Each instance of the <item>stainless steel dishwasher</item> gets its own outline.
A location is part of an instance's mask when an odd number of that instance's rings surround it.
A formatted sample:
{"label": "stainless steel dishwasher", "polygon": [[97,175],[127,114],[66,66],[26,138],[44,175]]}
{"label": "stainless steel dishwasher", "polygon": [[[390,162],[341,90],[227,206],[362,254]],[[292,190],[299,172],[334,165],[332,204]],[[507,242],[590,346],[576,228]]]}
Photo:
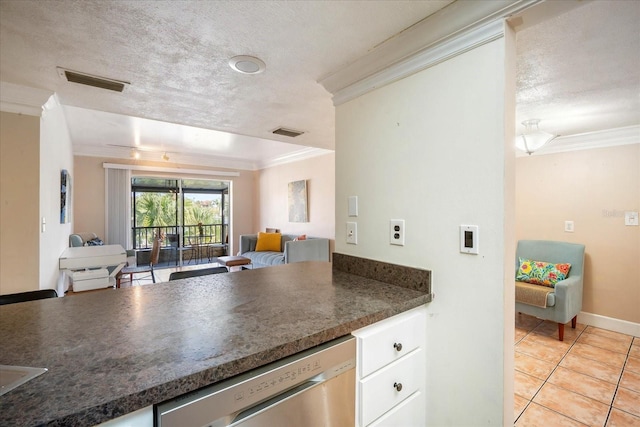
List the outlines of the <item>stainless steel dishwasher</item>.
{"label": "stainless steel dishwasher", "polygon": [[346,336],[213,385],[154,406],[154,425],[162,427],[216,427],[220,426],[247,427],[298,427],[334,427],[353,426],[355,422],[355,367],[356,345],[354,336]]}

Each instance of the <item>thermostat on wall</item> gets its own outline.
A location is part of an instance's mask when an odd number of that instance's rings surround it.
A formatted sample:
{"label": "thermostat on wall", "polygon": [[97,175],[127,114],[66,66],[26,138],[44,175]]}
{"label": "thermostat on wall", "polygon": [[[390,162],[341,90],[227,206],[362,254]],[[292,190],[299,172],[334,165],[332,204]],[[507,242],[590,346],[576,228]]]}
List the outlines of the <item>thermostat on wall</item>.
{"label": "thermostat on wall", "polygon": [[478,254],[479,252],[478,244],[479,240],[479,233],[477,225],[460,225],[460,252],[470,254]]}

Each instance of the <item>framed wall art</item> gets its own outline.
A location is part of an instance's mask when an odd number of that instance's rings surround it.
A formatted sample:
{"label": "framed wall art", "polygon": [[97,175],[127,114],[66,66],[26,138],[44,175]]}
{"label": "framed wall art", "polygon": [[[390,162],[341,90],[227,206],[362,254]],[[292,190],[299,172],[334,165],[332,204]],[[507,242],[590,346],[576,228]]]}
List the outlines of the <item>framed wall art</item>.
{"label": "framed wall art", "polygon": [[60,223],[65,224],[70,222],[70,215],[69,208],[70,204],[71,178],[67,170],[61,170],[60,179],[61,184],[60,187]]}
{"label": "framed wall art", "polygon": [[301,180],[288,183],[288,204],[289,222],[308,222],[307,191],[307,180]]}

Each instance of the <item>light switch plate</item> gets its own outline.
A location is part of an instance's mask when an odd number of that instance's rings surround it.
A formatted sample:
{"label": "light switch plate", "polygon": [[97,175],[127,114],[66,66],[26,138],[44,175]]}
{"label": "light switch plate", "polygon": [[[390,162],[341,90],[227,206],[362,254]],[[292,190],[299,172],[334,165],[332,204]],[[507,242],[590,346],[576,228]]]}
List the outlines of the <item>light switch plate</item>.
{"label": "light switch plate", "polygon": [[467,254],[479,254],[479,227],[476,225],[460,225],[460,252]]}
{"label": "light switch plate", "polygon": [[348,199],[348,216],[351,217],[357,217],[358,215],[358,197],[356,196],[349,196]]}

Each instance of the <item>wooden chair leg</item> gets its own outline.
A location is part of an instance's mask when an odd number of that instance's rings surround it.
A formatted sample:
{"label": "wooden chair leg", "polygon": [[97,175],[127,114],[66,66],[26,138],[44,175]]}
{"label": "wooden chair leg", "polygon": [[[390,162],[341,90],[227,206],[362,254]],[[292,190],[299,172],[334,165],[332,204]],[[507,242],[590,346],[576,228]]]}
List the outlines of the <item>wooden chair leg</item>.
{"label": "wooden chair leg", "polygon": [[561,323],[558,323],[558,329],[559,337],[559,341],[563,341],[564,335],[564,327],[565,325]]}
{"label": "wooden chair leg", "polygon": [[576,328],[577,320],[577,315],[573,317],[571,321],[571,326],[574,330]]}

